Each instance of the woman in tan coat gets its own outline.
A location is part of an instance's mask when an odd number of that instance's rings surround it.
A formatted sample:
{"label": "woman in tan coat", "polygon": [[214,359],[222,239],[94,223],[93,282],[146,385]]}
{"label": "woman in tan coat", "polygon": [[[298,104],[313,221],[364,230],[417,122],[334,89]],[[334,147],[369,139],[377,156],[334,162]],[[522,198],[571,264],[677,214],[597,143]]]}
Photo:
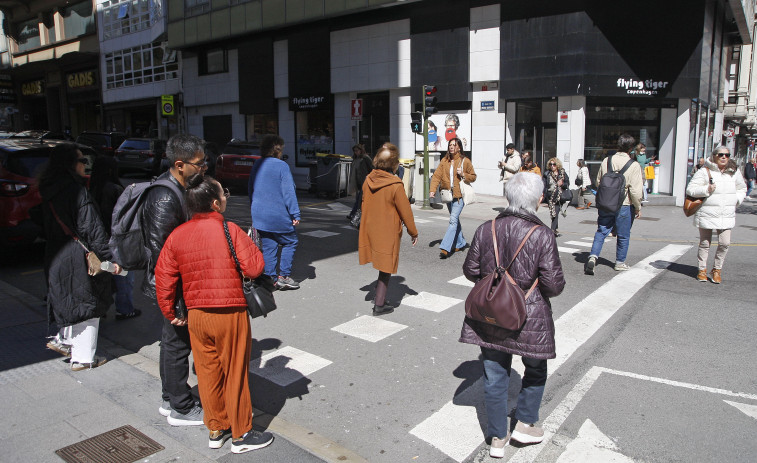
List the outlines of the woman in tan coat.
{"label": "woman in tan coat", "polygon": [[448,228],[440,245],[440,258],[445,259],[454,251],[459,251],[465,248],[467,244],[464,238],[459,218],[464,206],[460,185],[461,181],[469,184],[474,182],[477,177],[471,162],[462,152],[462,143],[458,138],[454,138],[449,141],[447,154],[441,161],[434,173],[430,183],[430,198],[435,197],[436,188],[451,190],[453,199],[447,206],[450,216]]}
{"label": "woman in tan coat", "polygon": [[376,287],[373,311],[374,316],[386,314],[393,312],[395,304],[391,304],[386,301],[386,294],[391,274],[397,272],[403,221],[411,237],[413,246],[417,243],[418,235],[410,205],[406,195],[402,181],[396,174],[399,164],[399,152],[396,146],[386,142],[379,150],[374,158],[374,170],[367,176],[363,186],[363,197],[361,225],[359,231],[359,261],[361,265],[372,262],[375,269],[380,270]]}

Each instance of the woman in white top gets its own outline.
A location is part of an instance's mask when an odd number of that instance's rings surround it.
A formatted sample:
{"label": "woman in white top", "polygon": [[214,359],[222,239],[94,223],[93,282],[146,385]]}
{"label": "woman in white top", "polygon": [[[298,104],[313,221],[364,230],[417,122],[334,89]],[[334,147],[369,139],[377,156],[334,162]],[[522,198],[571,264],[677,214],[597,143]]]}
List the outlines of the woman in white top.
{"label": "woman in white top", "polygon": [[578,202],[577,209],[581,210],[589,208],[592,203],[585,201],[584,196],[591,185],[591,180],[589,170],[582,158],[577,161],[577,166],[579,167],[579,171],[577,175],[575,183],[578,188]]}
{"label": "woman in white top", "polygon": [[694,216],[694,225],[699,228],[700,240],[698,252],[698,268],[697,281],[707,282],[707,259],[713,230],[718,231],[718,245],[710,278],[713,283],[719,284],[722,280],[721,270],[731,240],[731,230],[735,225],[735,209],[745,199],[747,186],[735,162],[731,160],[728,148],[721,146],[713,151],[710,159],[705,161],[703,168],[699,169],[689,183],[686,190],[687,195],[699,198],[704,198],[703,204]]}

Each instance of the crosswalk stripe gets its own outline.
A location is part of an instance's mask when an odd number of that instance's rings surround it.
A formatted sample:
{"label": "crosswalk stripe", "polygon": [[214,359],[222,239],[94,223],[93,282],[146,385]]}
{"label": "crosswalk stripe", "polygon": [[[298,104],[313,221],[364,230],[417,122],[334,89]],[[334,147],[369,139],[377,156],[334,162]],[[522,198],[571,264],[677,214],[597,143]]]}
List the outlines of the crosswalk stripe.
{"label": "crosswalk stripe", "polygon": [[[582,345],[593,335],[629,300],[650,281],[691,248],[691,245],[668,245],[636,264],[628,271],[620,273],[590,294],[555,321],[556,345],[557,358],[549,361],[549,376],[553,373]],[[462,461],[483,442],[484,436],[474,407],[468,401],[459,399],[477,387],[475,383],[409,432],[439,449],[458,462]],[[479,434],[477,439],[456,432],[442,434],[435,432],[430,425],[440,423],[450,419],[455,419],[455,430],[473,429]],[[521,362],[513,362],[513,369],[522,375],[522,368],[515,368]],[[531,458],[517,461],[535,461]],[[469,410],[456,410],[464,407]],[[479,393],[483,401],[483,393]]]}
{"label": "crosswalk stripe", "polygon": [[570,254],[581,252],[581,250],[576,248],[572,248],[568,247],[558,246],[558,250],[559,252],[572,253]]}
{"label": "crosswalk stripe", "polygon": [[563,244],[565,244],[578,246],[591,247],[594,244],[580,241],[568,241]]}
{"label": "crosswalk stripe", "polygon": [[405,329],[408,326],[371,316],[364,315],[330,329],[334,331],[361,339],[374,343]]}
{"label": "crosswalk stripe", "polygon": [[260,376],[283,387],[287,386],[331,364],[331,361],[290,346],[285,346],[250,362],[250,373]]}
{"label": "crosswalk stripe", "polygon": [[316,230],[312,231],[303,233],[300,233],[300,235],[305,235],[314,237],[318,238],[322,238],[332,236],[339,235],[339,233],[332,232],[323,230]]}
{"label": "crosswalk stripe", "polygon": [[459,303],[464,302],[460,299],[453,298],[426,292],[420,292],[419,294],[411,296],[407,296],[402,299],[402,305],[406,305],[412,307],[439,313]]}
{"label": "crosswalk stripe", "polygon": [[474,283],[469,280],[463,275],[456,278],[448,281],[448,283],[455,284],[468,287],[473,287]]}

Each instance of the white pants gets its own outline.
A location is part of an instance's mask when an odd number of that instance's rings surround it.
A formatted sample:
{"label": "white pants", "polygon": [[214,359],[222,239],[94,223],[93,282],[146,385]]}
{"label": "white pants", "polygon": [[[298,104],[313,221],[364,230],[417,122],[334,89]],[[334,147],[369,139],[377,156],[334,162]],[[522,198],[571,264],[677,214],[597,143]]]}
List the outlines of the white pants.
{"label": "white pants", "polygon": [[99,327],[99,316],[73,325],[62,328],[59,333],[59,340],[64,343],[71,345],[71,362],[86,363],[92,363],[97,347],[97,342]]}

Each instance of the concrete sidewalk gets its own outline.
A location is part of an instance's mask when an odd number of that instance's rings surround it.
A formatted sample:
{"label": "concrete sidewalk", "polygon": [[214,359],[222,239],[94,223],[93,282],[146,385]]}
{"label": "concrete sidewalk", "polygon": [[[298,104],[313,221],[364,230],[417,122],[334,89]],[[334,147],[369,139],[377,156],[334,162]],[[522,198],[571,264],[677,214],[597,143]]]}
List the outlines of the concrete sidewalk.
{"label": "concrete sidewalk", "polygon": [[[147,344],[155,335],[156,318],[143,308],[143,316],[125,321],[115,321],[112,310],[101,324],[98,352],[108,357],[109,361],[96,369],[72,372],[66,359],[44,347],[47,325],[44,302],[0,280],[0,300],[3,304],[0,330],[0,398],[2,461],[61,462],[56,450],[122,426],[130,425],[166,448],[141,460],[153,462],[181,461],[185,462],[238,461],[293,462],[364,462],[361,457],[315,433],[255,409],[254,427],[274,432],[275,440],[269,447],[238,455],[231,454],[229,441],[219,450],[208,449],[208,430],[203,426],[173,427],[158,413],[161,385],[157,360],[158,343],[154,341]],[[136,352],[127,346],[136,343],[144,346]],[[190,374],[190,384],[196,385],[196,377]]]}

